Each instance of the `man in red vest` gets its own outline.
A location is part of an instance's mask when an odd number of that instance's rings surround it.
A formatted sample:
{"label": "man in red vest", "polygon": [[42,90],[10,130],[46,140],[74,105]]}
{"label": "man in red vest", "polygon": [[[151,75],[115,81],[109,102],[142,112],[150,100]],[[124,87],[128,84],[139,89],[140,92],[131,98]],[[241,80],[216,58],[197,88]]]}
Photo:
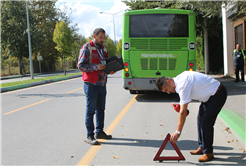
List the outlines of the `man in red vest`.
{"label": "man in red vest", "polygon": [[[104,126],[105,102],[106,102],[106,91],[107,75],[104,71],[108,55],[106,46],[103,43],[105,39],[105,30],[101,28],[96,28],[93,33],[93,40],[85,44],[81,48],[78,63],[78,67],[83,73],[82,77],[84,82],[84,92],[86,95],[86,110],[85,123],[87,131],[87,143],[93,145],[97,145],[100,143],[95,139],[111,139],[112,137],[111,135],[107,135],[103,130]],[[94,113],[96,116],[96,125],[95,138],[94,135],[94,125],[93,121]],[[110,74],[114,74],[115,72],[111,70]]]}

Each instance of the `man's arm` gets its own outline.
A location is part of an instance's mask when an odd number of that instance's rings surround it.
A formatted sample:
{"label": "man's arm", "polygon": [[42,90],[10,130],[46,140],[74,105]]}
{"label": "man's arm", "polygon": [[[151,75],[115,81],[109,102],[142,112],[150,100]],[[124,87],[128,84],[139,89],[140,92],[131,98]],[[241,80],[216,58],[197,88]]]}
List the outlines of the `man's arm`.
{"label": "man's arm", "polygon": [[176,132],[173,133],[170,140],[171,142],[176,143],[178,141],[178,137],[179,138],[183,128],[186,118],[187,113],[188,103],[185,104],[180,106],[179,118],[177,127],[176,131],[180,132],[180,134],[179,134]]}
{"label": "man's arm", "polygon": [[100,67],[96,64],[89,64],[89,60],[90,52],[86,43],[83,47],[82,45],[82,48],[81,48],[79,57],[77,66],[78,66],[79,69],[84,72],[91,72],[99,70],[100,70],[104,69],[100,66]]}

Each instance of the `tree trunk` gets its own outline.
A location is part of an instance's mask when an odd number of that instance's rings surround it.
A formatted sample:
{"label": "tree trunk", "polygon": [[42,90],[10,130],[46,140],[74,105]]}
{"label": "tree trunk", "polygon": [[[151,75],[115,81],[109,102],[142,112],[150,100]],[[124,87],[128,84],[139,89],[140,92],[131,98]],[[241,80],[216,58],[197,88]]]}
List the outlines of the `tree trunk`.
{"label": "tree trunk", "polygon": [[19,63],[19,74],[23,75],[22,68],[22,58],[20,57],[18,57]]}
{"label": "tree trunk", "polygon": [[11,75],[10,64],[10,60],[8,59],[9,72],[9,75]]}
{"label": "tree trunk", "polygon": [[207,21],[205,17],[204,22],[205,26],[204,31],[204,52],[205,66],[205,74],[208,74],[209,72],[209,53],[208,38],[208,34]]}
{"label": "tree trunk", "polygon": [[65,60],[64,53],[63,51],[63,58],[64,70],[64,75],[66,75]]}

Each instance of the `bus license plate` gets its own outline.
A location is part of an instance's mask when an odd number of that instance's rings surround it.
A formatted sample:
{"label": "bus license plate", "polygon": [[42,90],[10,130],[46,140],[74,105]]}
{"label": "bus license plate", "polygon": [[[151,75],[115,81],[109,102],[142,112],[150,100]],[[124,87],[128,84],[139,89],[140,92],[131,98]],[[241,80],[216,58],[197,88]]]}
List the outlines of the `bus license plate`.
{"label": "bus license plate", "polygon": [[156,80],[150,80],[150,85],[155,85]]}

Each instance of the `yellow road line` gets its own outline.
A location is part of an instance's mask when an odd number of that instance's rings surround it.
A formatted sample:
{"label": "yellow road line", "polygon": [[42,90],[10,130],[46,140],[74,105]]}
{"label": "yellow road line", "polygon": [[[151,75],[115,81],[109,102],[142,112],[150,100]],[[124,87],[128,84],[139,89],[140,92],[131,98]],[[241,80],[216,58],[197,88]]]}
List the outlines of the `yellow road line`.
{"label": "yellow road line", "polygon": [[18,111],[32,106],[45,102],[51,99],[47,99],[42,101],[26,106],[15,110],[2,114],[5,115],[10,114]]}
{"label": "yellow road line", "polygon": [[72,93],[79,90],[83,89],[83,87],[69,92],[67,92],[67,94]]}
{"label": "yellow road line", "polygon": [[[100,143],[101,145],[96,146],[92,146],[83,157],[79,162],[77,165],[77,166],[82,165],[89,165],[93,158],[95,158],[95,156],[102,146],[102,144],[107,140],[104,140],[100,139]],[[114,120],[106,130],[105,132],[108,134],[111,134],[116,127],[128,111],[129,109],[136,100],[137,94],[128,104],[120,113]]]}

